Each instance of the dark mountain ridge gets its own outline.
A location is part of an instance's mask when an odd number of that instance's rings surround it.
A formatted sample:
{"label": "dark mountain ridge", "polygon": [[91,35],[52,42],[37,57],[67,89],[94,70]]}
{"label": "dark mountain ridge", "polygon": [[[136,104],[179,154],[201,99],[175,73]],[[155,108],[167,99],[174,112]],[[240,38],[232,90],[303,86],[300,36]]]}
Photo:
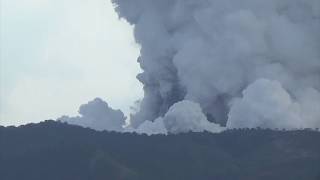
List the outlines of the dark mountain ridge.
{"label": "dark mountain ridge", "polygon": [[320,180],[320,131],[308,129],[291,131],[260,129],[248,129],[228,130],[219,134],[206,133],[189,133],[173,135],[156,135],[150,136],[131,133],[100,132],[89,129],[53,121],[47,121],[37,124],[30,124],[18,127],[0,127],[0,180],[7,180],[115,180],[119,179],[156,180],[257,180]]}

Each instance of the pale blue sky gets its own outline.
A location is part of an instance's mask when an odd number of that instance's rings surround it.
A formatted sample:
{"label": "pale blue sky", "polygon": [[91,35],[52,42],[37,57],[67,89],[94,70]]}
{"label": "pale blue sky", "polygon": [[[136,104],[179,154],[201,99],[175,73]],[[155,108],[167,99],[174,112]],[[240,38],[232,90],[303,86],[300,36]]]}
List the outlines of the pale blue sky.
{"label": "pale blue sky", "polygon": [[62,115],[75,115],[79,106],[96,97],[100,97],[106,100],[112,107],[122,109],[127,115],[131,104],[142,96],[142,87],[135,77],[140,70],[136,60],[139,53],[139,46],[134,43],[132,32],[132,27],[123,21],[119,21],[116,14],[113,10],[112,5],[108,0],[1,0],[1,25],[0,94],[0,125],[23,124],[30,122],[36,122],[51,118],[56,118]]}

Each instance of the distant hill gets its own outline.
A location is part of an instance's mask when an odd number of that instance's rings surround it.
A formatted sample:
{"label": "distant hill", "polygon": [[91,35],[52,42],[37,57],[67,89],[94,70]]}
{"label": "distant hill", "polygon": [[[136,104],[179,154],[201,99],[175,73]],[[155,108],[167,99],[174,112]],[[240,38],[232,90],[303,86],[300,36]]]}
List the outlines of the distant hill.
{"label": "distant hill", "polygon": [[190,133],[166,136],[162,135],[149,136],[126,133],[102,132],[52,121],[47,121],[39,124],[33,124],[17,127],[0,127],[0,180],[7,180],[320,180],[320,132],[311,130],[279,131],[255,129],[229,130],[218,134],[204,133]]}

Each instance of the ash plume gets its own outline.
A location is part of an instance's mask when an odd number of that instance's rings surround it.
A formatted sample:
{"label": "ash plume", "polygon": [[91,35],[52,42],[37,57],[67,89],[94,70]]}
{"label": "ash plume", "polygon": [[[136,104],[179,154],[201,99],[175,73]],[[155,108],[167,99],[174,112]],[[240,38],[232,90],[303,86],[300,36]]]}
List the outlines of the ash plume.
{"label": "ash plume", "polygon": [[[144,97],[141,103],[139,112],[131,116],[131,127],[136,128],[145,123],[142,127],[152,126],[152,120],[159,124],[159,118],[166,118],[175,104],[184,101],[192,102],[200,105],[201,109],[207,120],[220,125],[234,128],[241,127],[258,127],[285,128],[320,127],[320,0],[244,0],[240,1],[234,0],[113,0],[118,14],[134,26],[134,35],[137,43],[141,45],[141,52],[138,60],[143,72],[136,77],[144,86]],[[175,123],[184,126],[184,118],[175,117]],[[181,111],[186,117],[189,111]]]}
{"label": "ash plume", "polygon": [[138,61],[143,72],[136,77],[144,85],[144,98],[138,103],[137,112],[131,115],[129,125],[125,126],[125,118],[122,112],[114,110],[99,98],[79,107],[81,116],[77,117],[61,117],[60,120],[100,130],[111,130],[125,132],[134,132],[150,134],[173,134],[191,131],[200,132],[204,131],[219,132],[227,128],[282,128],[286,129],[307,128],[320,128],[320,0],[271,0],[265,1],[259,0],[112,0],[119,17],[125,19],[134,26],[134,35],[136,42],[142,47]]}

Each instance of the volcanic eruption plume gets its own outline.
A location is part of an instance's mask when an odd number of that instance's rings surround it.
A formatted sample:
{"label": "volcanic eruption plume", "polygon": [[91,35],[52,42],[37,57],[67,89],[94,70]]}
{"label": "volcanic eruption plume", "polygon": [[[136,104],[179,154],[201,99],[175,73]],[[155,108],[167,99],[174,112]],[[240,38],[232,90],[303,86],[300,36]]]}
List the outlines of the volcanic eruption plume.
{"label": "volcanic eruption plume", "polygon": [[143,72],[136,77],[144,86],[144,97],[140,105],[140,111],[130,116],[130,127],[140,129],[161,127],[159,132],[169,131],[174,133],[189,130],[195,131],[206,130],[218,131],[224,127],[233,128],[246,127],[291,128],[320,127],[320,0],[314,0],[220,0],[113,0],[116,10],[120,17],[125,19],[134,26],[134,36],[137,43],[141,45],[141,51],[138,60]]}
{"label": "volcanic eruption plume", "polygon": [[144,72],[136,77],[143,83],[145,96],[141,104],[141,111],[131,117],[131,126],[137,127],[146,120],[153,120],[164,115],[172,105],[182,100],[188,100],[199,104],[208,120],[224,126],[237,127],[252,127],[261,126],[283,128],[320,127],[320,0],[271,0],[267,1],[259,0],[244,0],[240,1],[232,0],[113,0],[119,16],[134,25],[134,33],[136,41],[141,45],[141,54],[138,60]]}

